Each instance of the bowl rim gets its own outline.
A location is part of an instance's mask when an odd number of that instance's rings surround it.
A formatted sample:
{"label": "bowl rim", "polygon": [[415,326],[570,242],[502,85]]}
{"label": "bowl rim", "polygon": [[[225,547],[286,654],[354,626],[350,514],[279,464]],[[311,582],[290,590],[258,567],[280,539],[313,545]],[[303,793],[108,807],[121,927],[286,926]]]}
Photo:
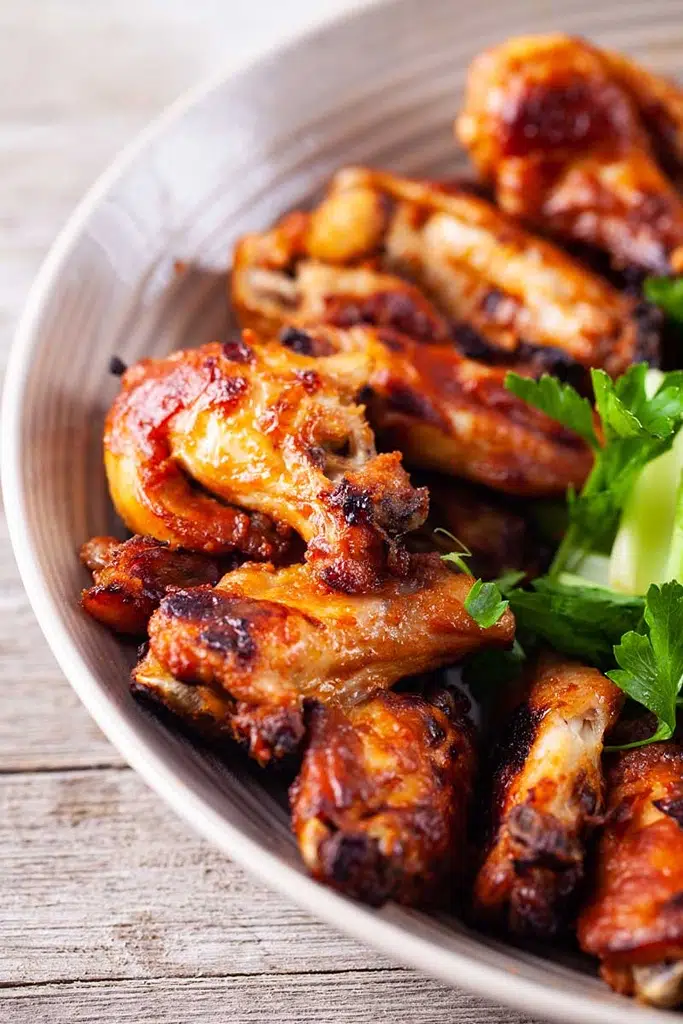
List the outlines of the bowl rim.
{"label": "bowl rim", "polygon": [[558,991],[552,982],[541,983],[496,966],[482,963],[465,952],[439,946],[432,940],[406,930],[381,914],[329,889],[285,863],[214,810],[137,731],[124,710],[116,707],[87,665],[61,616],[59,607],[39,569],[25,512],[21,435],[23,399],[31,373],[33,351],[39,344],[43,311],[91,215],[152,142],[183,119],[184,115],[231,79],[245,76],[260,64],[294,57],[298,48],[330,42],[339,26],[398,6],[411,0],[362,0],[351,9],[321,20],[203,79],[162,110],[118,154],[82,198],[53,243],[30,288],[9,354],[2,397],[0,466],[8,532],[19,572],[34,614],[59,667],[100,729],[136,772],[191,827],[237,862],[249,875],[281,893],[326,924],[434,978],[526,1013],[574,1024],[579,1019],[586,1024],[622,1024],[626,1018],[637,1024],[653,1024],[682,1019],[678,1014],[645,1008],[605,992],[606,998]]}

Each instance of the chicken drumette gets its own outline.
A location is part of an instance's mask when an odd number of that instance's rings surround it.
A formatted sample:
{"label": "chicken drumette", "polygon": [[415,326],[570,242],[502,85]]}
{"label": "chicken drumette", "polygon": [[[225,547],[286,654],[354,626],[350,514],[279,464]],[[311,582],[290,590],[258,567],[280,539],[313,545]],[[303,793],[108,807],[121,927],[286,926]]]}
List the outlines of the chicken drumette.
{"label": "chicken drumette", "polygon": [[675,87],[641,71],[626,59],[601,51],[582,40],[558,34],[515,38],[478,56],[470,68],[464,108],[457,122],[457,132],[484,178],[493,185],[501,209],[562,237],[606,250],[615,267],[662,273],[683,271],[683,201],[657,160],[655,149],[658,142],[679,158],[681,150],[681,99]]}
{"label": "chicken drumette", "polygon": [[347,709],[314,701],[306,709],[308,743],[300,773],[290,793],[294,829],[304,862],[314,876],[350,896],[378,905],[389,899],[412,905],[437,903],[445,908],[459,887],[468,855],[467,821],[476,763],[473,726],[467,717],[467,703],[451,690],[435,689],[423,696],[410,693],[381,692]]}

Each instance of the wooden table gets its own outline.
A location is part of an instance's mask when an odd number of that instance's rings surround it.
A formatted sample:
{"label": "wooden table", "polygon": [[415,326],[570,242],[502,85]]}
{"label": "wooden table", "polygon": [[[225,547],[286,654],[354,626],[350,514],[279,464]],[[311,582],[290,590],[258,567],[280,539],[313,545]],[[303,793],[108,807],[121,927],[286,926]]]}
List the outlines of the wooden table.
{"label": "wooden table", "polygon": [[[0,542],[0,647],[4,698],[0,722],[0,1021],[21,1024],[221,1022],[376,1022],[521,1022],[521,1018],[426,979],[333,932],[250,878],[190,831],[142,783],[99,732],[57,668],[37,627],[17,576],[3,521]],[[199,76],[263,46],[310,20],[350,5],[346,0],[89,0],[0,0],[0,356],[4,368],[13,326],[41,258],[78,198],[123,143],[166,103]]]}

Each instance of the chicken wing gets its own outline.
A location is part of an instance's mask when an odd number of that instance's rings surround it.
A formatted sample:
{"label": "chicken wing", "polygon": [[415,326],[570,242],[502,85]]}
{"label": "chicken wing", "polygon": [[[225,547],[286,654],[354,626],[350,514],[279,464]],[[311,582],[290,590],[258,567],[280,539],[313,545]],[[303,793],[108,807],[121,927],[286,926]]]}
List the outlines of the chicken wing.
{"label": "chicken wing", "polygon": [[286,325],[302,327],[323,323],[345,326],[360,324],[391,328],[422,342],[454,343],[465,355],[550,371],[574,363],[584,367],[598,366],[618,375],[634,360],[656,358],[660,327],[659,316],[648,306],[622,294],[552,244],[534,236],[467,188],[405,179],[384,172],[350,168],[335,175],[326,199],[312,214],[291,214],[268,234],[246,236],[237,246],[231,280],[233,304],[242,323],[271,333]]}
{"label": "chicken wing", "polygon": [[[275,570],[271,565],[248,564],[226,575],[214,589],[198,588],[168,593],[149,622],[150,652],[134,672],[134,680],[144,691],[152,675],[152,695],[180,714],[193,703],[190,692],[198,688],[194,716],[200,726],[215,718],[211,728],[229,733],[233,724],[224,720],[234,707],[286,722],[289,735],[294,731],[293,722],[301,722],[303,700],[309,698],[351,705],[378,689],[391,687],[398,679],[450,664],[482,646],[510,646],[514,635],[514,620],[509,610],[491,629],[480,629],[463,606],[473,578],[451,572],[436,554],[410,556],[410,572],[404,579],[388,579],[379,591],[371,594],[349,596],[331,592],[305,564]],[[274,756],[273,729],[269,737],[252,739],[251,752],[263,762]]]}
{"label": "chicken wing", "polygon": [[473,729],[464,706],[449,690],[438,690],[426,699],[416,694],[381,692],[348,709],[313,701],[306,709],[308,740],[301,771],[290,792],[293,826],[304,862],[315,877],[350,896],[378,906],[389,899],[411,905],[437,904],[444,908],[459,885],[467,857],[467,821],[476,763]]}
{"label": "chicken wing", "polygon": [[633,72],[582,40],[558,34],[515,38],[480,55],[470,67],[464,109],[456,123],[457,134],[485,179],[494,185],[497,201],[506,212],[562,236],[606,250],[616,268],[635,267],[649,272],[666,273],[683,270],[683,201],[658,164],[639,109],[644,99],[642,84],[637,88]]}
{"label": "chicken wing", "polygon": [[[323,326],[307,332],[309,351],[363,351],[372,367],[367,383],[368,415],[384,445],[400,449],[409,465],[466,478],[509,494],[535,497],[563,495],[569,485],[579,488],[590,470],[592,455],[582,440],[505,390],[505,369],[466,359],[450,346],[424,345],[392,330],[355,327],[344,330]],[[302,336],[299,328],[294,338],[298,343]]]}
{"label": "chicken wing", "polygon": [[630,96],[650,137],[660,163],[673,178],[679,184],[683,166],[683,91],[675,82],[654,74],[620,53],[601,49],[600,55],[614,79]]}
{"label": "chicken wing", "polygon": [[610,756],[607,775],[608,787],[607,817],[597,853],[595,888],[579,918],[578,935],[582,949],[601,959],[601,975],[616,991],[634,995],[646,1002],[669,1008],[683,1002],[683,750],[677,743],[658,743]]}
{"label": "chicken wing", "polygon": [[142,636],[146,635],[148,621],[169,587],[192,587],[204,584],[215,585],[225,572],[237,565],[236,559],[215,559],[196,553],[174,550],[150,537],[135,536],[124,542],[106,536],[92,538],[80,550],[81,561],[93,573],[94,585],[81,591],[81,604],[85,611],[116,632]]}
{"label": "chicken wing", "polygon": [[604,732],[614,723],[621,704],[621,691],[598,671],[552,655],[544,655],[534,670],[526,700],[514,712],[499,750],[499,763],[494,780],[492,837],[474,887],[474,910],[479,922],[501,926],[518,935],[552,936],[565,925],[570,902],[584,873],[585,840],[602,815],[604,798],[601,760]]}
{"label": "chicken wing", "polygon": [[[398,453],[377,455],[364,409],[353,400],[370,375],[368,357],[359,350],[314,360],[277,345],[263,346],[252,337],[229,345],[215,343],[157,360],[145,360],[124,375],[122,391],[108,415],[105,437],[105,464],[114,505],[129,527],[179,546],[214,553],[236,548],[253,557],[281,551],[291,536],[268,524],[273,520],[297,531],[308,545],[307,556],[329,585],[350,592],[377,587],[388,571],[401,571],[399,537],[423,523],[429,506],[426,491],[412,488]],[[251,516],[228,505],[251,510]]]}

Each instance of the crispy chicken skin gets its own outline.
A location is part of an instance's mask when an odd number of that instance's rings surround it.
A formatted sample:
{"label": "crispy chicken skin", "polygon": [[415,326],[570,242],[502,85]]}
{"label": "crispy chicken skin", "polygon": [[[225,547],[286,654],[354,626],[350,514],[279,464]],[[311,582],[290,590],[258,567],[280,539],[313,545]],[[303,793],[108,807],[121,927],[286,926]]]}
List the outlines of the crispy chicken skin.
{"label": "crispy chicken skin", "polygon": [[472,726],[465,709],[452,692],[440,689],[427,698],[409,693],[381,692],[346,710],[336,705],[313,702],[306,708],[308,738],[301,771],[290,792],[293,826],[304,862],[314,877],[350,896],[378,906],[389,899],[410,905],[438,904],[445,908],[462,875],[467,853],[467,821],[476,761]]}
{"label": "crispy chicken skin", "polygon": [[[457,134],[486,180],[492,183],[502,210],[561,236],[606,250],[616,268],[633,267],[662,274],[683,269],[683,201],[657,162],[646,127],[649,116],[644,86],[628,63],[606,54],[579,39],[558,34],[514,38],[482,54],[470,66],[464,108],[456,124]],[[670,139],[669,115],[654,122]]]}
{"label": "crispy chicken skin", "polygon": [[399,448],[409,465],[469,479],[509,494],[532,497],[563,495],[569,485],[580,487],[591,467],[592,454],[579,438],[511,394],[504,386],[505,370],[464,358],[451,346],[425,345],[390,329],[320,327],[308,333],[311,351],[364,351],[372,367],[367,390],[368,415],[384,445]]}
{"label": "crispy chicken skin", "polygon": [[192,587],[204,584],[215,585],[230,567],[230,559],[214,559],[201,554],[174,550],[150,537],[135,536],[124,542],[108,536],[91,538],[81,549],[80,558],[84,565],[93,573],[94,585],[83,590],[81,596],[81,605],[92,616],[116,632],[141,636],[146,635],[148,621],[169,587]]}
{"label": "crispy chicken skin", "polygon": [[[403,579],[390,579],[374,594],[348,596],[328,589],[307,564],[275,569],[270,565],[248,564],[226,575],[215,588],[182,589],[167,595],[149,622],[150,654],[134,672],[135,682],[144,689],[148,672],[157,673],[153,684],[154,696],[175,711],[190,700],[175,684],[198,689],[196,718],[200,725],[215,715],[231,714],[232,702],[267,716],[281,716],[290,734],[301,717],[304,698],[351,704],[380,688],[389,688],[400,679],[449,664],[482,647],[511,645],[514,634],[514,619],[509,610],[491,629],[481,629],[463,608],[473,578],[450,571],[436,554],[410,555],[410,573]],[[273,755],[274,735],[264,739],[257,757],[263,762]],[[168,699],[162,673],[169,673]]]}
{"label": "crispy chicken skin", "polygon": [[601,818],[604,802],[601,760],[604,733],[615,722],[621,703],[621,692],[597,670],[550,654],[543,655],[533,671],[526,698],[513,714],[499,748],[499,762],[494,780],[491,840],[474,886],[474,911],[478,921],[508,930],[517,935],[551,937],[564,927],[576,887],[583,877],[586,838]]}
{"label": "crispy chicken skin", "polygon": [[[214,343],[160,360],[145,360],[124,375],[122,391],[109,413],[105,438],[105,463],[114,504],[128,526],[181,546],[215,553],[236,548],[254,558],[280,552],[288,534],[268,523],[275,522],[296,530],[308,545],[307,556],[329,585],[351,592],[379,586],[387,571],[401,571],[400,536],[422,524],[428,511],[428,495],[411,487],[398,453],[377,455],[372,431],[355,397],[370,375],[368,356],[359,350],[314,360],[277,345],[263,346],[250,334],[247,339],[225,345]],[[251,516],[233,507],[249,509]]]}
{"label": "crispy chicken skin", "polygon": [[417,341],[456,344],[463,353],[540,370],[562,368],[568,361],[584,367],[597,366],[619,375],[632,360],[656,357],[660,323],[649,308],[622,294],[552,244],[528,233],[518,224],[466,188],[401,178],[381,171],[350,168],[339,172],[332,180],[326,199],[311,214],[293,213],[265,234],[247,236],[237,245],[231,282],[233,304],[242,324],[272,333],[286,325],[303,327],[324,323],[345,327],[360,323],[395,329]]}
{"label": "crispy chicken skin", "polygon": [[678,1005],[683,999],[683,748],[671,741],[610,755],[607,770],[608,793],[607,816],[597,853],[594,889],[578,920],[578,937],[583,950],[601,959],[601,976],[619,992],[635,995],[643,1001],[666,1007]]}

